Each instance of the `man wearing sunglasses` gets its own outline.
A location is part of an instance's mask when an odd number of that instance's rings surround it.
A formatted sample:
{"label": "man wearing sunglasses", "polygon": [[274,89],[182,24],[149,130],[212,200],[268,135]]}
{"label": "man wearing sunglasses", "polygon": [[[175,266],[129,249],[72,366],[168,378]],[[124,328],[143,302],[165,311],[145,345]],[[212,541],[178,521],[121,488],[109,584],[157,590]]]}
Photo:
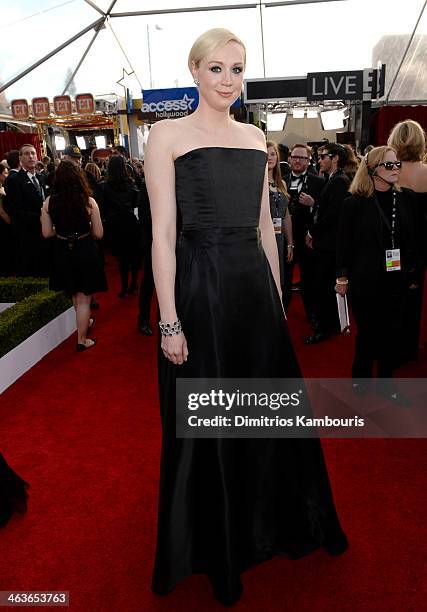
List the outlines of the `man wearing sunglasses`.
{"label": "man wearing sunglasses", "polygon": [[324,179],[312,174],[309,168],[311,151],[307,145],[296,144],[292,147],[289,159],[292,174],[288,177],[287,186],[290,196],[289,209],[292,219],[294,246],[294,258],[288,266],[288,274],[291,281],[292,279],[294,263],[299,263],[301,282],[301,294],[307,318],[311,323],[315,324],[314,266],[313,250],[306,246],[305,237],[313,222],[313,215],[319,201],[321,192],[324,186]]}
{"label": "man wearing sunglasses", "polygon": [[312,224],[307,234],[306,243],[308,247],[313,249],[315,274],[315,304],[317,324],[316,332],[304,339],[306,344],[315,344],[327,339],[331,334],[339,330],[339,324],[335,293],[335,266],[337,235],[339,216],[344,199],[348,196],[348,189],[351,182],[348,176],[344,173],[343,169],[347,161],[347,151],[341,145],[333,143],[327,143],[319,157],[320,171],[330,176],[321,193],[318,209]]}

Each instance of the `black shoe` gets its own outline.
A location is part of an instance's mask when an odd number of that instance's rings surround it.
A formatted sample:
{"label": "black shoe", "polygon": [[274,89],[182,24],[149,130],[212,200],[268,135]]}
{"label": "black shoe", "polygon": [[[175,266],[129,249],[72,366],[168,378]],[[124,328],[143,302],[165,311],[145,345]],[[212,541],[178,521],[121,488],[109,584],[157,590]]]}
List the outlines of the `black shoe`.
{"label": "black shoe", "polygon": [[92,299],[90,306],[90,308],[94,310],[98,310],[100,308],[100,304],[94,299]]}
{"label": "black shoe", "polygon": [[239,576],[234,577],[234,579],[223,577],[220,579],[214,576],[210,575],[208,576],[215,599],[221,604],[226,607],[230,607],[237,603],[241,597],[243,591],[243,587]]}
{"label": "black shoe", "polygon": [[77,343],[76,347],[76,351],[78,352],[82,352],[86,350],[91,348],[97,344],[97,342],[96,338],[89,339],[92,343],[88,345],[81,343]]}
{"label": "black shoe", "polygon": [[304,344],[309,345],[316,344],[326,340],[329,338],[329,334],[321,333],[314,333],[304,339]]}
{"label": "black shoe", "polygon": [[153,334],[153,332],[151,328],[149,323],[145,321],[142,321],[138,323],[138,326],[139,332],[147,336],[152,336]]}

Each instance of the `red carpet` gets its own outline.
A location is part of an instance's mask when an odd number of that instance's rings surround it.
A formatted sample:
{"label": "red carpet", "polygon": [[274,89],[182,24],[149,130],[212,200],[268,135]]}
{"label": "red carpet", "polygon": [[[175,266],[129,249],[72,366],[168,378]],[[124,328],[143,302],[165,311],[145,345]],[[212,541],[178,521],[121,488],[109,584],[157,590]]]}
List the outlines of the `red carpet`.
{"label": "red carpet", "polygon": [[[117,299],[117,273],[113,270],[110,294],[98,296],[101,304],[96,323],[97,348],[78,355],[74,350],[75,337],[66,341],[2,395],[0,403],[1,450],[12,466],[31,484],[29,510],[25,516],[14,518],[5,530],[0,531],[0,590],[69,590],[72,610],[88,612],[193,611],[223,609],[212,600],[209,585],[205,577],[195,576],[181,584],[171,595],[163,599],[152,595],[149,588],[155,541],[156,502],[160,441],[155,365],[156,339],[139,336],[136,327],[136,298]],[[254,568],[243,575],[245,592],[236,610],[351,612],[424,610],[426,594],[422,581],[426,538],[425,507],[426,442],[421,440],[326,440],[324,445],[337,505],[351,548],[341,557],[333,558],[320,550],[297,562],[279,558]],[[298,296],[294,297],[289,322],[305,376],[348,376],[353,338],[340,337],[318,346],[305,347],[300,340],[307,332]],[[425,376],[427,359],[424,354],[421,362],[406,371],[406,375]]]}

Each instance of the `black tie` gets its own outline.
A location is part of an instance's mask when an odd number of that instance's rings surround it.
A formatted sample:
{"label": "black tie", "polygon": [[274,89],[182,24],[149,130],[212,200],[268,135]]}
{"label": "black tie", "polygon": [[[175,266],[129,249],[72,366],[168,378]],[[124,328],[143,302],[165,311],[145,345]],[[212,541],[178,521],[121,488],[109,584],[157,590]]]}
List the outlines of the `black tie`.
{"label": "black tie", "polygon": [[41,194],[41,188],[39,183],[35,175],[34,174],[31,178],[33,184],[36,188],[40,196]]}

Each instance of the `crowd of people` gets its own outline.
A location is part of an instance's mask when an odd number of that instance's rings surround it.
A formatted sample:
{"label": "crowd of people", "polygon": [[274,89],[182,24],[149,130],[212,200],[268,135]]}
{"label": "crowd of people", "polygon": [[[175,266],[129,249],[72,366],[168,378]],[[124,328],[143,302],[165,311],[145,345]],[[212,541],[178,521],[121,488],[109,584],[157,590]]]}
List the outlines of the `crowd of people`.
{"label": "crowd of people", "polygon": [[[154,286],[151,268],[151,218],[147,193],[140,160],[130,163],[125,147],[117,146],[106,162],[87,162],[83,167],[81,150],[76,146],[70,145],[65,148],[62,158],[52,165],[49,157],[39,163],[35,147],[27,143],[19,150],[8,153],[0,168],[0,276],[49,277],[51,289],[64,291],[72,298],[76,311],[78,334],[77,350],[81,351],[93,346],[97,342],[86,337],[94,321],[90,307],[96,307],[95,294],[108,289],[103,267],[104,253],[107,249],[117,258],[121,281],[120,298],[139,292],[138,326],[142,334],[151,335],[150,312]],[[138,285],[138,277],[141,267],[145,268],[142,284]]]}
{"label": "crowd of people", "polygon": [[[324,341],[341,331],[336,296],[349,294],[357,329],[356,347],[352,371],[355,388],[361,393],[367,389],[355,379],[371,378],[375,361],[379,378],[390,379],[396,367],[418,356],[424,273],[426,260],[427,212],[427,175],[425,134],[418,122],[407,120],[396,125],[390,135],[388,146],[367,146],[364,156],[356,154],[351,146],[328,143],[319,148],[314,155],[312,149],[304,144],[296,144],[287,150],[280,162],[278,146],[268,140],[270,208],[277,239],[284,303],[287,309],[292,295],[294,265],[299,263],[300,279],[298,283],[308,321],[314,330],[304,341],[309,345]],[[400,400],[393,386],[388,385],[389,397]]]}

